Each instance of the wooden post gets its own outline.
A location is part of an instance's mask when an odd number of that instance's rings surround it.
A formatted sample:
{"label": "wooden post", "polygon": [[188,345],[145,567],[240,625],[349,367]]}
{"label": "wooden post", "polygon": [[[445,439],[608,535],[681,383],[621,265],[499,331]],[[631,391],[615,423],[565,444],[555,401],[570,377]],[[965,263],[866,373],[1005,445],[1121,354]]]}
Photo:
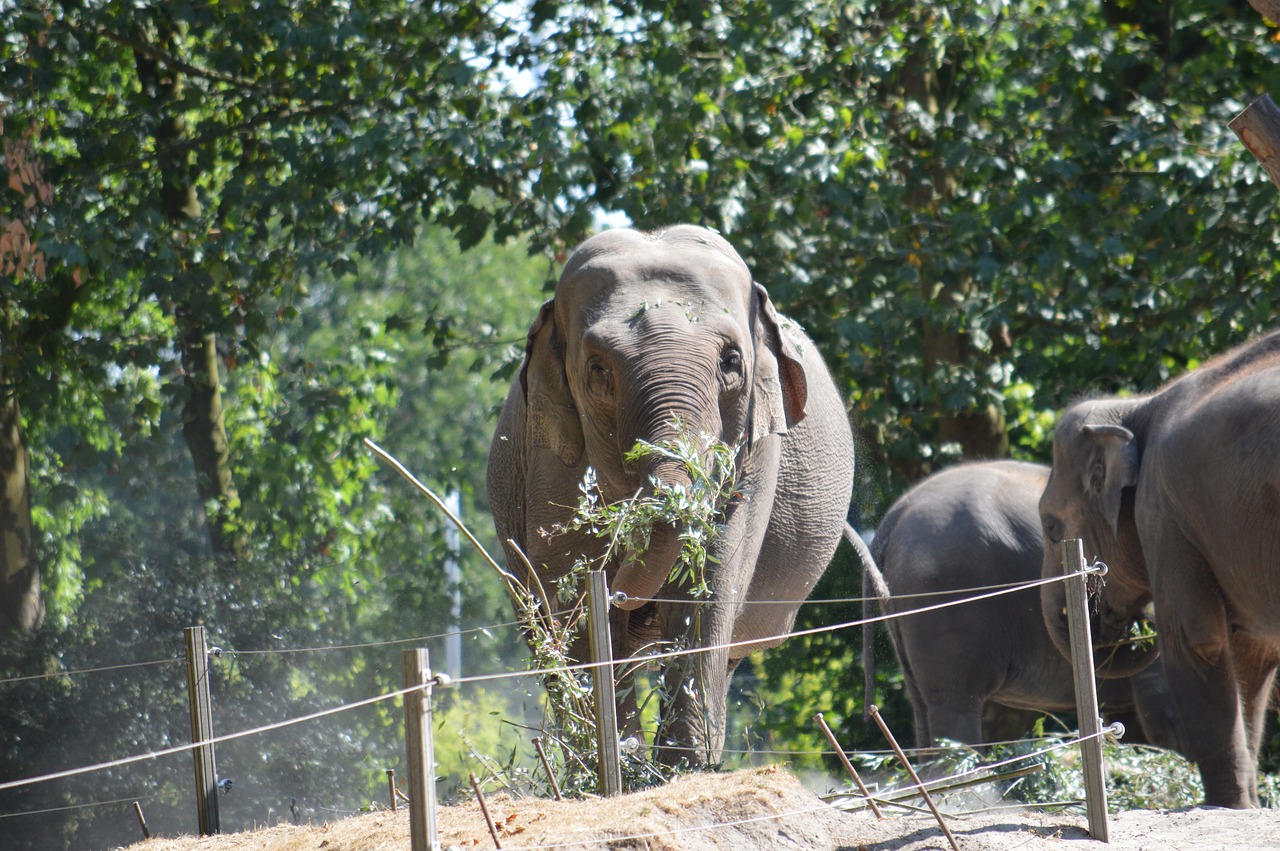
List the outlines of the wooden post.
{"label": "wooden post", "polygon": [[541,737],[535,736],[532,741],[540,761],[547,776],[553,793],[554,798],[557,802],[562,800],[562,795],[552,767],[547,757],[543,746]]}
{"label": "wooden post", "polygon": [[197,745],[193,750],[199,835],[203,836],[220,834],[216,762],[214,747],[210,742],[214,737],[212,716],[207,644],[204,626],[185,628],[184,633],[186,651],[192,743]]}
{"label": "wooden post", "polygon": [[[1075,575],[1066,580],[1066,598],[1078,721],[1082,740],[1081,745],[1089,831],[1093,839],[1108,843],[1107,798],[1100,736],[1101,724],[1098,707],[1085,575]],[[1063,542],[1062,565],[1064,574],[1078,574],[1085,566],[1082,540],[1070,539]]]}
{"label": "wooden post", "polygon": [[592,661],[597,666],[593,670],[594,695],[597,718],[598,767],[601,795],[610,796],[621,793],[621,768],[611,637],[609,623],[610,600],[604,571],[591,571],[588,575],[588,607],[590,650]]}
{"label": "wooden post", "polygon": [[393,813],[398,811],[398,807],[397,792],[395,778],[395,769],[386,769],[385,774],[387,778],[389,790],[390,809]]}
{"label": "wooden post", "polygon": [[953,851],[960,851],[958,845],[943,816],[936,806],[930,794],[880,714],[876,705],[869,705],[867,712],[874,719],[891,746],[897,757],[902,764],[929,808]]}
{"label": "wooden post", "polygon": [[819,712],[813,716],[813,720],[820,726],[829,743],[835,750],[846,771],[854,781],[860,793],[864,798],[875,815],[879,819],[883,819],[884,815],[864,783],[826,722],[823,713]]}
{"label": "wooden post", "polygon": [[1244,145],[1258,160],[1274,185],[1280,186],[1280,110],[1269,95],[1264,94],[1228,123],[1228,127],[1236,134]]}
{"label": "wooden post", "polygon": [[488,809],[483,793],[475,776],[474,773],[469,773],[469,780],[493,841],[496,849],[502,849],[502,846],[499,835]]}
{"label": "wooden post", "polygon": [[418,690],[406,693],[404,699],[406,741],[410,792],[409,802],[412,851],[439,851],[440,847],[436,826],[436,794],[434,773],[433,732],[431,694],[433,681],[427,648],[419,648],[402,651],[402,680],[405,688],[420,686]]}
{"label": "wooden post", "polygon": [[149,829],[141,806],[139,801],[134,801],[133,807],[136,817],[140,825],[145,840],[151,839],[151,834]]}

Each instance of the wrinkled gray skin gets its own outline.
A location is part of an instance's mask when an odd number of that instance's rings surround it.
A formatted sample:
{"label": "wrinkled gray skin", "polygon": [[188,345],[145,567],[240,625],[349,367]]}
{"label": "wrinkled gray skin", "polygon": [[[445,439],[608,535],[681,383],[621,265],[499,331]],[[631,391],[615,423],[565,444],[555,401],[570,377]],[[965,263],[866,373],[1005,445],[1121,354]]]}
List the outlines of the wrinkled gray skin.
{"label": "wrinkled gray skin", "polygon": [[[1280,645],[1280,332],[1273,332],[1210,362],[1150,395],[1124,399],[1097,399],[1076,404],[1064,414],[1055,431],[1052,473],[1040,503],[1046,575],[1060,573],[1060,541],[1081,538],[1087,560],[1096,555],[1110,567],[1098,602],[1094,638],[1097,645],[1117,638],[1148,603],[1153,602],[1160,652],[1178,715],[1194,734],[1179,748],[1199,765],[1207,804],[1241,808],[1257,805],[1255,763]],[[1065,654],[1067,645],[1061,588],[1055,584],[1042,591],[1043,614],[1051,636]]]}
{"label": "wrinkled gray skin", "polygon": [[[1034,588],[886,621],[902,668],[914,714],[916,743],[923,748],[943,738],[976,745],[1023,734],[1036,713],[1076,711],[1072,670],[1045,630],[1038,591]],[[1039,580],[1043,549],[1037,505],[1049,475],[1048,466],[1012,461],[961,464],[928,477],[901,496],[883,517],[872,543],[872,553],[882,577],[864,573],[864,616],[871,616],[872,596],[918,595]],[[1152,665],[1132,679],[1102,680],[1099,691],[1099,704],[1106,717],[1120,716],[1131,725],[1135,714],[1144,740],[1169,746],[1175,743],[1167,691],[1159,665]],[[885,613],[897,613],[957,599],[961,595],[948,594],[883,601]],[[864,669],[873,673],[872,642],[864,633]]]}
{"label": "wrinkled gray skin", "polygon": [[[845,408],[815,347],[797,326],[780,317],[735,250],[721,236],[700,227],[682,226],[648,234],[627,229],[606,231],[586,241],[570,256],[556,290],[529,331],[525,360],[505,403],[491,448],[487,486],[498,535],[526,553],[546,587],[569,571],[579,553],[600,554],[605,543],[582,534],[540,535],[570,517],[587,466],[594,467],[603,496],[610,502],[652,492],[651,477],[671,485],[688,481],[687,472],[667,462],[624,464],[624,455],[639,440],[657,443],[677,437],[672,424],[677,416],[691,435],[708,434],[729,445],[743,440],[736,480],[740,496],[730,502],[708,571],[711,594],[696,618],[690,591],[666,581],[679,553],[678,529],[658,528],[637,563],[606,565],[611,590],[628,595],[610,617],[616,658],[628,656],[658,640],[710,646],[760,638],[747,646],[715,650],[669,663],[663,677],[672,702],[664,708],[655,744],[662,762],[717,763],[723,748],[728,678],[743,656],[781,643],[774,637],[790,630],[798,607],[827,567],[838,542],[852,491],[853,445]],[[624,727],[635,730],[634,706],[623,705]],[[507,564],[521,576],[521,561],[508,543]]]}

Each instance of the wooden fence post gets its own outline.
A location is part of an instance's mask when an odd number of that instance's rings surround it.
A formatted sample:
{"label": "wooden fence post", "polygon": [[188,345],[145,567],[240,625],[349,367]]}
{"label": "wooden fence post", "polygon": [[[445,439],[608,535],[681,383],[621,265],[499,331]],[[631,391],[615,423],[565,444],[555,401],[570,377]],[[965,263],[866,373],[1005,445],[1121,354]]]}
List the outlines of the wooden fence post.
{"label": "wooden fence post", "polygon": [[598,765],[601,795],[610,796],[621,793],[621,770],[612,649],[609,621],[610,600],[604,571],[591,571],[588,575],[588,608],[591,661],[597,665],[593,670],[594,693],[597,719]]}
{"label": "wooden fence post", "polygon": [[1273,184],[1280,187],[1280,110],[1269,95],[1264,94],[1251,103],[1247,108],[1229,122],[1228,126],[1238,137],[1247,149],[1255,156]]}
{"label": "wooden fence post", "polygon": [[1085,566],[1082,540],[1070,539],[1063,542],[1062,565],[1064,575],[1077,574],[1067,579],[1065,588],[1078,721],[1082,739],[1081,746],[1089,832],[1094,840],[1108,843],[1107,798],[1100,736],[1101,722],[1098,708],[1087,594],[1086,577],[1078,574]]}
{"label": "wooden fence post", "polygon": [[420,686],[418,690],[406,693],[404,697],[406,741],[410,792],[408,806],[410,811],[411,851],[439,851],[440,847],[436,826],[436,792],[435,788],[431,691],[434,680],[430,668],[428,649],[423,648],[402,651],[402,679],[405,688]]}
{"label": "wooden fence post", "polygon": [[[204,626],[184,628],[187,665],[191,727],[193,744],[210,741],[214,736],[213,730],[207,644]],[[193,748],[199,834],[203,836],[220,834],[216,761],[213,743],[206,743]]]}

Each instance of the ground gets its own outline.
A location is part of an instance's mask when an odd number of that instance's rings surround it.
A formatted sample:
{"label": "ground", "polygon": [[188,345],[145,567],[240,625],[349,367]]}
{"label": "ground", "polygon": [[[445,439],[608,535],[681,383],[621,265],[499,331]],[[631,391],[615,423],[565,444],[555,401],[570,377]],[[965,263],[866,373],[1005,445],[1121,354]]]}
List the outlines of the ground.
{"label": "ground", "polygon": [[[666,786],[614,798],[565,802],[498,795],[486,799],[503,848],[648,849],[655,851],[705,851],[709,849],[751,849],[755,851],[862,851],[947,851],[949,843],[931,814],[894,814],[880,820],[866,810],[847,812],[832,808],[784,769],[769,767],[720,774],[706,773],[681,778]],[[1108,818],[1109,845],[1089,838],[1085,815],[1007,809],[947,817],[947,823],[961,851],[1222,851],[1257,851],[1280,848],[1280,809],[1238,811],[1209,808],[1189,808],[1172,811],[1140,810],[1122,812]],[[379,812],[322,825],[277,827],[258,831],[202,838],[155,838],[129,847],[129,851],[371,851],[410,848],[409,817],[404,809],[396,813]],[[438,808],[439,840],[443,847],[490,849],[496,847],[477,802]]]}

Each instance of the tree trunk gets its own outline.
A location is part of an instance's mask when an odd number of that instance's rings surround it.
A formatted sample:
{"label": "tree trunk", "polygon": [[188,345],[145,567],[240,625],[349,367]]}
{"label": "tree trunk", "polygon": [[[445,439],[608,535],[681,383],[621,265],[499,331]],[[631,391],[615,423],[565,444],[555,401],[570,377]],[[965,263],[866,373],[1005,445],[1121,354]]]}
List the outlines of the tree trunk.
{"label": "tree trunk", "polygon": [[[18,340],[15,330],[16,308],[6,299],[0,302],[0,369],[0,567],[0,634],[30,630],[39,625],[45,612],[41,591],[41,571],[35,552],[29,462],[22,425],[16,377],[7,367],[18,363],[30,340]],[[5,186],[25,197],[12,209],[29,211],[14,219],[0,218],[0,274],[9,278],[19,293],[25,276],[38,282],[46,279],[47,261],[36,240],[31,239],[23,216],[53,200],[53,186],[44,178],[43,165],[27,138],[5,140],[5,151],[0,163],[6,171]],[[75,294],[62,292],[55,309],[46,312],[53,324],[37,325],[27,331],[42,336],[65,324]]]}
{"label": "tree trunk", "polygon": [[[239,502],[231,474],[229,450],[223,415],[216,336],[194,327],[185,333],[181,350],[187,396],[183,411],[183,433],[195,468],[197,493],[200,500],[202,517],[207,525],[214,554],[218,559],[239,557],[243,551],[243,541],[233,528],[232,515]],[[207,514],[210,508],[214,509],[212,517]]]}
{"label": "tree trunk", "polygon": [[0,633],[31,630],[39,624],[44,614],[40,585],[40,568],[35,556],[28,457],[21,426],[21,413],[14,386],[0,375],[0,440],[0,535],[3,539],[0,559]]}
{"label": "tree trunk", "polygon": [[[1007,455],[1009,446],[1004,415],[994,404],[972,406],[962,410],[940,406],[936,413],[939,422],[937,442],[958,444],[965,459],[996,458]],[[948,323],[930,319],[927,312],[919,327],[923,342],[923,361],[928,375],[937,365],[954,365],[974,369],[982,354],[971,346],[967,334]],[[918,52],[902,60],[898,81],[903,97],[914,102],[931,115],[940,116],[947,108],[940,100],[939,71],[932,56]],[[930,213],[955,194],[955,181],[951,173],[941,167],[932,167],[929,181],[920,181],[909,203],[923,212]],[[934,305],[959,304],[969,296],[973,284],[970,278],[960,277],[952,280],[921,280],[921,297]],[[927,252],[927,230],[921,228],[914,237]],[[916,12],[916,19],[920,26],[928,26],[926,9]],[[922,272],[931,268],[927,263]]]}
{"label": "tree trunk", "polygon": [[[208,311],[214,308],[188,287],[176,289],[187,294],[187,301],[176,306],[178,341],[187,394],[183,410],[183,433],[194,465],[201,515],[208,529],[215,558],[221,561],[239,557],[243,551],[243,538],[233,530],[233,515],[239,501],[232,479],[222,406],[217,338],[209,328]],[[134,52],[140,82],[153,98],[162,117],[155,130],[155,147],[161,180],[160,201],[167,221],[177,234],[199,225],[201,206],[197,196],[188,129],[181,113],[183,78],[179,69],[162,64],[156,55],[171,55],[177,48],[174,26],[161,12],[157,17],[155,40],[163,50],[151,53]]]}

